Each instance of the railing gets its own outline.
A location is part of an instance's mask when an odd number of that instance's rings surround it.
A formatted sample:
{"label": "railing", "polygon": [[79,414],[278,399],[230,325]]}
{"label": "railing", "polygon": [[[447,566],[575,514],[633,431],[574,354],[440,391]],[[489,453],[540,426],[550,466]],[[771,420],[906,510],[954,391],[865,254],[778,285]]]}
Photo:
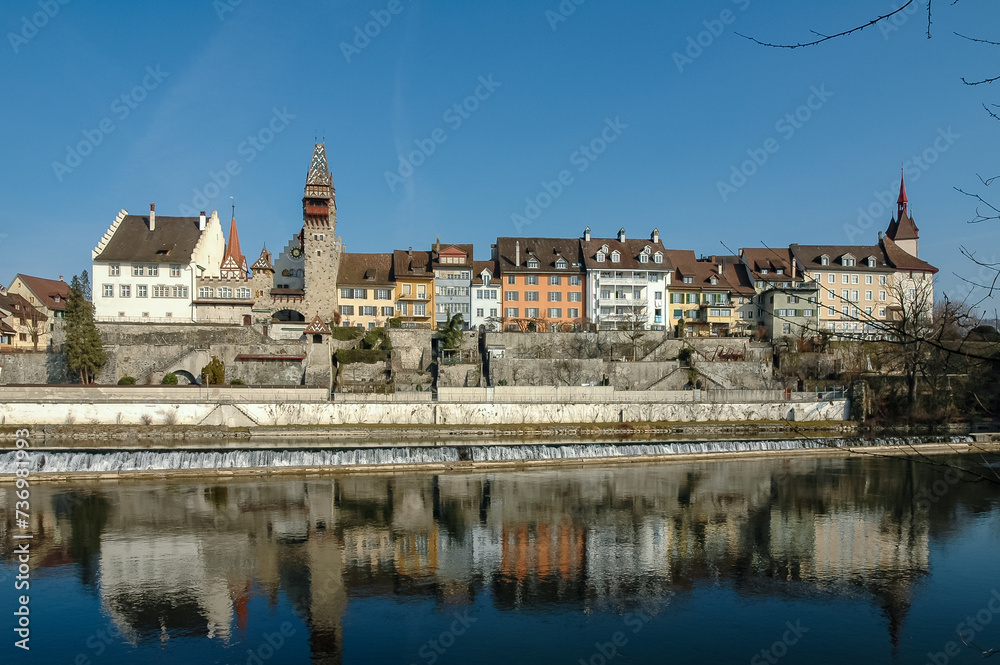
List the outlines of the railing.
{"label": "railing", "polygon": [[200,386],[196,385],[158,386],[55,385],[49,386],[0,386],[0,402],[85,403],[147,403],[160,405],[178,403],[232,402],[247,403],[324,402],[329,399],[329,391],[325,388],[298,386],[242,386],[222,385]]}

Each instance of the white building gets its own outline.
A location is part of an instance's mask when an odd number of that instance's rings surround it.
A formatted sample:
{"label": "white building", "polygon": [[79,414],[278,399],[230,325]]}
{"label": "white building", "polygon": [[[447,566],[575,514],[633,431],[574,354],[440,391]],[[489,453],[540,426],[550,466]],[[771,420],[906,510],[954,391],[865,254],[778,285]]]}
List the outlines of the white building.
{"label": "white building", "polygon": [[474,272],[471,289],[471,307],[470,328],[475,330],[482,326],[488,331],[499,331],[502,312],[502,286],[493,261],[474,261]]}
{"label": "white building", "polygon": [[193,303],[196,296],[196,277],[221,277],[220,269],[226,248],[222,227],[216,211],[208,218],[203,212],[200,217],[156,217],[155,206],[151,204],[148,216],[129,215],[126,210],[121,211],[92,253],[92,285],[96,319],[100,321],[169,322],[195,321],[197,316]]}

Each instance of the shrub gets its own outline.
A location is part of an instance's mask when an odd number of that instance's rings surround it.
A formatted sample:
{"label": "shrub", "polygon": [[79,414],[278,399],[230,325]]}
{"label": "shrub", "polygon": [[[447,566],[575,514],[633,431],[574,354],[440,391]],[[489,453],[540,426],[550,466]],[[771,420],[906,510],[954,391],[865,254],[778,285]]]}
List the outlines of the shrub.
{"label": "shrub", "polygon": [[396,329],[400,329],[402,326],[402,319],[393,317],[388,319],[388,324],[389,328]]}
{"label": "shrub", "polygon": [[389,360],[389,352],[384,350],[364,349],[341,349],[334,354],[338,365],[358,363],[372,364]]}
{"label": "shrub", "polygon": [[246,385],[244,381],[242,379],[236,378],[230,381],[230,385]]}
{"label": "shrub", "polygon": [[118,380],[118,385],[136,385],[137,382],[135,377],[127,376],[123,376]]}
{"label": "shrub", "polygon": [[358,339],[363,333],[362,329],[354,326],[346,327],[339,326],[337,327],[331,327],[331,335],[334,340],[341,341],[350,341]]}
{"label": "shrub", "polygon": [[162,383],[164,385],[178,385],[178,378],[176,374],[171,372],[166,374],[163,378]]}
{"label": "shrub", "polygon": [[204,378],[204,382],[208,385],[222,385],[225,380],[225,370],[224,363],[216,357],[212,356],[212,361],[202,368],[200,375]]}

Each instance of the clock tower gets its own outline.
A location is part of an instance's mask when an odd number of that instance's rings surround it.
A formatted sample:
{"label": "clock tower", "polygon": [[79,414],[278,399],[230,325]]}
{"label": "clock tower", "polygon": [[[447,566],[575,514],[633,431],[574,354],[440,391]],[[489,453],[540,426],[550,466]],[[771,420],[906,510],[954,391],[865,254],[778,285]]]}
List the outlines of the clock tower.
{"label": "clock tower", "polygon": [[317,315],[327,322],[331,321],[337,308],[337,278],[342,247],[340,241],[336,236],[336,214],[335,191],[324,144],[317,143],[314,147],[312,158],[307,175],[303,199],[303,228],[299,237],[300,243],[299,251],[304,262],[304,284],[307,321]]}

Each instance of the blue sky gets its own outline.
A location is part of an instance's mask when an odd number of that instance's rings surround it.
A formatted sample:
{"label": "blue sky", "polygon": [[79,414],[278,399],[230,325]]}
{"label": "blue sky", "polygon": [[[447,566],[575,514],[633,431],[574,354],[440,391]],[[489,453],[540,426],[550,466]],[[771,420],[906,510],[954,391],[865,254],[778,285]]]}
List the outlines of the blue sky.
{"label": "blue sky", "polygon": [[[976,203],[952,189],[957,186],[988,194],[975,175],[996,176],[998,124],[983,111],[982,102],[1000,102],[1000,89],[963,87],[959,77],[974,79],[1000,74],[1000,48],[961,40],[953,32],[997,40],[1000,6],[984,2],[935,5],[933,39],[927,40],[925,3],[889,31],[878,27],[810,49],[781,50],[758,47],[733,32],[787,43],[854,26],[903,3],[847,1],[820,6],[789,0],[716,0],[696,3],[590,0],[438,3],[400,0],[271,3],[260,0],[177,0],[171,3],[100,3],[72,0],[9,0],[0,11],[0,80],[6,93],[0,111],[3,158],[0,169],[0,282],[9,283],[15,272],[67,277],[89,267],[90,252],[121,207],[140,214],[154,201],[161,215],[216,208],[225,220],[234,196],[244,252],[255,257],[263,243],[277,251],[301,226],[301,193],[314,139],[325,139],[338,195],[338,231],[352,252],[374,252],[444,242],[474,242],[478,258],[488,258],[490,242],[503,235],[578,236],[586,226],[607,237],[623,226],[635,237],[658,227],[667,245],[708,255],[759,245],[874,243],[890,212],[866,222],[858,209],[879,210],[884,190],[894,202],[900,169],[905,166],[911,209],[921,230],[921,257],[941,268],[939,292],[962,295],[955,272],[975,279],[977,270],[959,253],[963,245],[994,261],[1000,232],[997,222],[971,225]],[[411,172],[399,162],[424,146]],[[742,164],[750,177],[731,179]]]}

